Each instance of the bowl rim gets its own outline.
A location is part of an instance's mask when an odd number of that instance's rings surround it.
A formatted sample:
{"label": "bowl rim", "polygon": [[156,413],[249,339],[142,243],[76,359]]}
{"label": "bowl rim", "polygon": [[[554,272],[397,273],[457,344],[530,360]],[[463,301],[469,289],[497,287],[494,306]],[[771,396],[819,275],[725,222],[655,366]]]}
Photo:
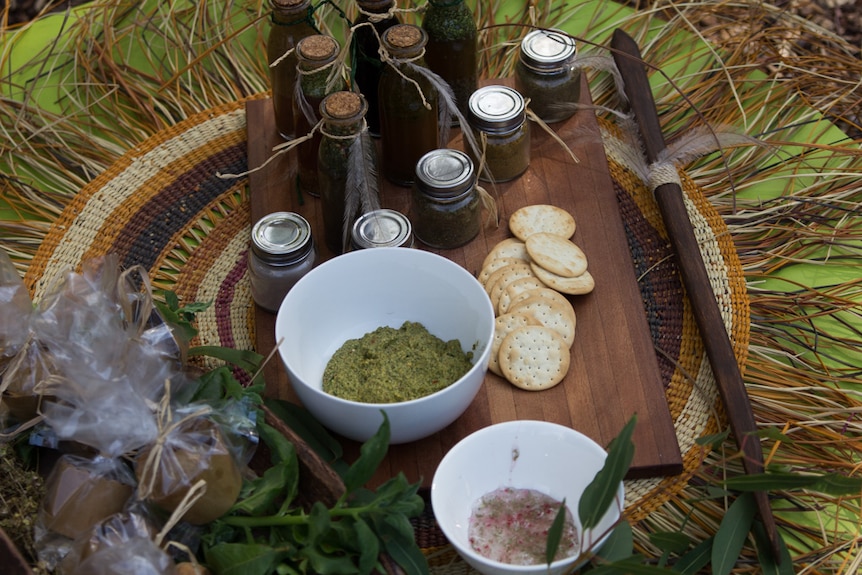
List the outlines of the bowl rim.
{"label": "bowl rim", "polygon": [[[476,353],[474,348],[471,368],[460,377],[447,386],[430,394],[409,400],[394,402],[363,402],[346,399],[327,393],[320,387],[313,386],[300,379],[299,384],[306,390],[316,395],[325,397],[345,406],[358,406],[372,408],[377,410],[391,408],[395,406],[410,406],[423,403],[447,392],[451,392],[453,388],[462,386],[476,370],[481,370],[485,357],[490,355],[494,334],[493,328],[495,316],[490,299],[486,297],[483,304],[488,312],[490,332],[488,341],[481,353]],[[276,341],[278,342],[278,328],[283,322],[279,320],[281,311],[294,289],[317,271],[341,259],[342,264],[348,258],[379,258],[385,255],[381,250],[410,255],[397,257],[417,257],[436,261],[452,269],[484,292],[484,288],[475,276],[462,266],[448,258],[430,251],[402,246],[389,246],[381,248],[373,248],[356,250],[333,257],[316,266],[301,278],[297,282],[281,302],[275,323]],[[278,355],[281,362],[286,362],[281,350],[281,344],[277,343]],[[290,385],[297,385],[291,377]],[[408,319],[402,321],[417,321]]]}
{"label": "bowl rim", "polygon": [[[571,427],[550,421],[530,419],[522,419],[495,423],[477,430],[458,441],[442,458],[432,479],[430,494],[432,510],[436,492],[440,496],[439,485],[437,479],[438,470],[446,463],[452,453],[467,448],[462,447],[477,437],[494,433],[503,428],[526,426],[530,428],[546,428],[561,431],[571,436],[586,440],[590,446],[598,449],[607,456],[607,450],[590,437]],[[460,544],[449,532],[449,527],[440,521],[439,526],[447,540],[460,554],[465,553],[470,559],[494,569],[512,572],[532,573],[539,569],[543,571],[569,567],[585,554],[583,550],[574,555],[553,561],[550,565],[546,563],[527,565],[510,564],[491,559],[475,551],[471,547]],[[616,514],[614,522],[622,518],[625,501],[624,481],[620,481],[614,503],[606,512]],[[594,554],[610,536],[610,531],[592,544],[587,557]],[[584,531],[575,509],[573,516],[582,537]]]}

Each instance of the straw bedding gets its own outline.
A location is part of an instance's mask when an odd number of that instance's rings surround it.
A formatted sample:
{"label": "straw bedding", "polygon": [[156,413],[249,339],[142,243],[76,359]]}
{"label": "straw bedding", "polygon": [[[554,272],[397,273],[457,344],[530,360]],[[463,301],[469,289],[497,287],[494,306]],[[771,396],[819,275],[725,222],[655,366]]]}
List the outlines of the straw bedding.
{"label": "straw bedding", "polygon": [[[858,131],[858,47],[784,9],[747,0],[733,2],[653,3],[636,13],[614,4],[538,3],[513,17],[516,23],[553,26],[575,19],[584,51],[598,54],[612,28],[620,25],[637,39],[653,71],[656,98],[669,142],[689,135],[705,124],[719,130],[730,126],[760,140],[762,145],[734,147],[687,162],[682,176],[694,216],[703,218],[704,252],[719,267],[717,293],[727,295],[728,321],[764,441],[767,462],[772,468],[854,474],[859,463],[860,365],[860,237],[862,233],[859,141],[845,135]],[[243,161],[242,99],[263,94],[268,87],[262,53],[264,14],[259,1],[195,11],[174,3],[98,2],[70,29],[69,42],[30,57],[29,68],[52,71],[52,84],[7,76],[0,125],[7,137],[2,152],[2,193],[13,212],[28,216],[3,222],[3,247],[13,254],[37,296],[52,258],[71,261],[121,245],[127,262],[158,262],[157,282],[188,299],[226,302],[202,327],[202,337],[238,347],[249,346],[250,314],[229,304],[249,297],[235,260],[217,255],[237,253],[248,217],[244,184],[205,177],[207,166]],[[713,535],[733,496],[714,496],[722,477],[742,470],[732,440],[717,441],[715,449],[697,446],[696,439],[720,432],[726,425],[703,361],[679,362],[700,352],[695,349],[665,357],[671,407],[676,393],[700,396],[705,405],[676,402],[703,417],[685,443],[687,473],[677,482],[631,483],[627,495],[641,504],[631,512],[638,547],[657,558],[661,553],[648,537],[653,532],[682,530],[698,542]],[[820,494],[777,491],[771,496],[798,573],[856,573],[862,556],[857,546],[860,498],[835,498]],[[639,221],[643,227],[630,230],[634,249],[662,230],[644,190],[613,142],[626,140],[613,114],[599,110],[612,172],[627,221]],[[513,25],[486,29],[482,67],[488,76],[506,75],[512,64],[510,47],[526,29]],[[609,75],[598,71],[590,76],[597,103],[610,109],[623,108]],[[124,227],[106,220],[88,229],[79,215],[96,206],[126,211]],[[171,188],[164,180],[195,173],[193,190],[182,203],[159,194]],[[155,212],[186,220],[179,233],[149,244],[160,232]],[[754,546],[749,544],[733,570],[738,573],[758,572]],[[439,573],[467,572],[462,563],[450,561],[444,546],[434,564]],[[656,251],[641,270],[646,286],[667,259]],[[489,25],[499,4],[492,0],[477,7],[478,21]],[[441,545],[431,524],[416,528],[428,549]],[[199,136],[209,144],[196,156],[188,140],[196,130],[216,130]],[[32,103],[56,90],[56,103],[41,108]],[[136,175],[132,195],[122,177],[132,166]],[[155,43],[172,57],[152,59]],[[680,428],[688,416],[681,407],[674,414]],[[139,174],[149,168],[151,175],[143,186]]]}

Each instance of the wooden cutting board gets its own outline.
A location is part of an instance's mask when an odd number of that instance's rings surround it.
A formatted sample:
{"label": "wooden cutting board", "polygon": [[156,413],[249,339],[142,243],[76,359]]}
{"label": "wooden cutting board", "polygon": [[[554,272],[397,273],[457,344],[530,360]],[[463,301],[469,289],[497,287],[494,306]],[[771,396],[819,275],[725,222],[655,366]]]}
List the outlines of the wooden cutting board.
{"label": "wooden cutting board", "polygon": [[[569,297],[577,313],[577,334],[572,348],[571,367],[563,383],[542,392],[521,391],[489,371],[481,391],[466,412],[446,429],[420,441],[392,446],[371,484],[375,486],[402,470],[410,481],[430,485],[436,466],[449,448],[466,435],[490,424],[517,419],[545,420],[569,426],[607,446],[634,413],[639,419],[634,435],[635,453],[629,479],[676,474],[682,471],[681,455],[665,396],[656,357],[596,119],[592,111],[582,109],[570,119],[553,127],[580,160],[577,164],[560,145],[533,123],[530,167],[526,173],[514,181],[496,186],[501,216],[500,227],[487,227],[468,245],[452,250],[431,250],[417,241],[416,247],[442,254],[476,275],[486,255],[496,243],[510,236],[506,222],[508,215],[524,205],[550,203],[572,212],[578,225],[573,239],[585,252],[597,286],[590,295]],[[306,196],[301,200],[295,190],[296,154],[284,154],[250,174],[251,214],[252,222],[272,211],[295,211],[310,221],[322,262],[332,256],[322,241],[323,227],[319,199]],[[260,99],[247,102],[249,170],[263,165],[272,156],[272,147],[282,141],[276,132],[270,99]],[[265,368],[268,395],[298,402],[283,366],[276,356]],[[275,315],[257,307],[255,313],[256,350],[264,355],[273,349]],[[381,181],[382,205],[410,215],[409,189]],[[348,460],[358,455],[358,443],[343,439]],[[590,101],[589,90],[584,80],[581,100]]]}

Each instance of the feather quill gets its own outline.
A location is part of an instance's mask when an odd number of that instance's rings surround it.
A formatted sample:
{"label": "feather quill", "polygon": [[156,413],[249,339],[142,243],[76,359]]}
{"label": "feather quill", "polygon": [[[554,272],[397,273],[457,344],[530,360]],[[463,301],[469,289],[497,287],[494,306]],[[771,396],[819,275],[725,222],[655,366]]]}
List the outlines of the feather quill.
{"label": "feather quill", "polygon": [[314,126],[318,121],[316,114],[309,103],[302,88],[302,81],[303,73],[297,65],[297,74],[294,91],[294,100],[296,103],[298,109],[303,115],[310,126]]}
{"label": "feather quill", "polygon": [[358,214],[366,213],[379,209],[380,205],[377,171],[375,165],[374,146],[367,129],[365,127],[351,143],[348,150],[348,166],[345,189],[343,232],[343,248],[346,252],[350,244],[350,238],[352,225]]}

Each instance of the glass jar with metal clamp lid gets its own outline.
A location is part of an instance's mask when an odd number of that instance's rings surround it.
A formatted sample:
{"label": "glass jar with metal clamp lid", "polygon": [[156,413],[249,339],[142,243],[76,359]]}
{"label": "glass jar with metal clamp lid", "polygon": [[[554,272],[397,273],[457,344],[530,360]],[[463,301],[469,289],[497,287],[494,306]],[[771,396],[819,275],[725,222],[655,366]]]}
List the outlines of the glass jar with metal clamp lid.
{"label": "glass jar with metal clamp lid", "polygon": [[430,247],[445,249],[453,248],[466,244],[477,236],[481,227],[481,199],[476,184],[476,176],[473,163],[463,151],[451,149],[436,149],[427,153],[418,160],[416,167],[416,178],[411,193],[414,230],[416,237]]}
{"label": "glass jar with metal clamp lid", "polygon": [[298,214],[291,212],[273,212],[259,219],[254,225],[251,232],[251,244],[248,253],[248,269],[251,285],[252,297],[257,304],[268,311],[277,312],[284,297],[297,281],[312,269],[316,260],[316,248],[308,221]]}
{"label": "glass jar with metal clamp lid", "polygon": [[574,104],[578,102],[580,95],[581,72],[574,64],[576,53],[576,45],[574,40],[564,32],[556,30],[536,30],[526,35],[521,41],[519,58],[515,66],[515,88],[526,98],[530,100],[529,108],[547,124],[564,120],[575,114]]}
{"label": "glass jar with metal clamp lid", "polygon": [[476,131],[480,150],[474,151],[470,146],[466,146],[466,151],[476,165],[479,179],[494,182],[505,182],[516,178],[525,172],[529,166],[530,158],[530,127],[526,119],[526,107],[524,98],[516,89],[500,85],[489,85],[476,90],[470,97],[467,116],[470,126]]}

